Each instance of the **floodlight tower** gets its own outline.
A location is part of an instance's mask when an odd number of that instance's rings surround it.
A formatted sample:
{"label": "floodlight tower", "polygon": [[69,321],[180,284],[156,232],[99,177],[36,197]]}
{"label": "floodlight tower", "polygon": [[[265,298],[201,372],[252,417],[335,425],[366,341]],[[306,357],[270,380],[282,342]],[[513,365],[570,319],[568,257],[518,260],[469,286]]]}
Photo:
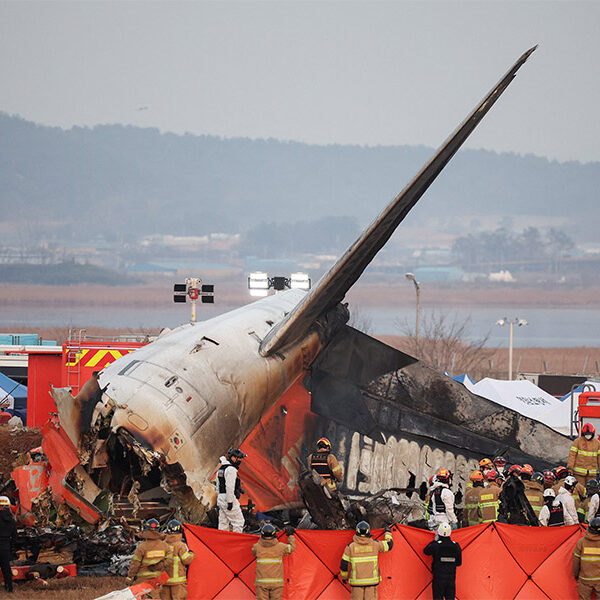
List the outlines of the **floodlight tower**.
{"label": "floodlight tower", "polygon": [[510,320],[506,317],[502,318],[495,323],[500,326],[509,325],[509,355],[508,378],[510,380],[512,380],[513,349],[513,338],[514,324],[520,327],[528,325],[528,323],[526,320],[517,318]]}
{"label": "floodlight tower", "polygon": [[304,273],[292,273],[290,277],[280,276],[271,277],[265,272],[251,272],[248,277],[248,286],[251,296],[263,297],[268,295],[269,289],[273,289],[277,293],[287,289],[298,289],[309,290],[311,287],[311,280],[308,274]]}

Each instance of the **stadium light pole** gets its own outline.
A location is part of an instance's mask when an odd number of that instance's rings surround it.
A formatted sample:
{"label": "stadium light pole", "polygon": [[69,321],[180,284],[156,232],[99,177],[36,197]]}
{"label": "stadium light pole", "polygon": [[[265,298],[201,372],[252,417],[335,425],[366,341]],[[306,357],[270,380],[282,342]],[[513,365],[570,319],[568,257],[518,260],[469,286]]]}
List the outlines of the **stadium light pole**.
{"label": "stadium light pole", "polygon": [[418,343],[419,339],[420,329],[420,284],[416,279],[414,274],[409,272],[405,274],[406,279],[412,281],[415,287],[416,297],[416,323],[415,332],[416,342]]}
{"label": "stadium light pole", "polygon": [[514,325],[521,326],[525,326],[529,323],[526,320],[517,318],[510,320],[506,317],[502,318],[495,323],[500,326],[509,325],[509,355],[508,376],[508,380],[512,380],[513,348],[514,329]]}

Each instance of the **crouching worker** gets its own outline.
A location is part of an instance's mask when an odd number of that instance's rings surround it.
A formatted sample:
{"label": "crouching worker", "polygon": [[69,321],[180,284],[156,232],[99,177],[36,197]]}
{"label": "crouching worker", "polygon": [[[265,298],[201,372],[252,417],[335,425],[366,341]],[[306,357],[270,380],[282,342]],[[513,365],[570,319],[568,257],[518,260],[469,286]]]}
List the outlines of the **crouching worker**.
{"label": "crouching worker", "polygon": [[600,518],[596,517],[589,524],[588,528],[583,537],[578,540],[573,551],[572,564],[572,570],[573,576],[577,581],[578,596],[580,600],[592,600],[594,589],[596,593],[596,598],[600,598]]}
{"label": "crouching worker", "polygon": [[188,596],[186,568],[191,564],[195,557],[183,540],[183,531],[182,524],[177,520],[173,519],[167,524],[165,541],[169,548],[167,570],[169,578],[160,590],[160,596],[161,600],[185,600]]}
{"label": "crouching worker", "polygon": [[278,542],[276,535],[276,528],[268,522],[262,526],[260,539],[251,549],[252,553],[256,558],[256,571],[255,584],[257,600],[280,600],[283,594],[284,586],[284,578],[283,557],[293,553],[295,546],[294,528],[288,527],[286,531],[288,538],[287,543]]}
{"label": "crouching worker", "polygon": [[[144,525],[144,530],[141,535],[143,541],[138,545],[132,558],[128,574],[128,580],[131,581],[135,579],[139,583],[160,576],[164,571],[168,571],[169,562],[167,556],[169,552],[169,547],[164,540],[165,535],[159,531],[159,522],[153,518],[147,521]],[[158,592],[152,592],[150,598],[158,598]]]}
{"label": "crouching worker", "polygon": [[381,579],[378,562],[378,554],[393,549],[393,538],[389,527],[385,527],[385,541],[372,540],[370,526],[365,520],[358,523],[353,541],[346,547],[340,563],[340,576],[343,581],[347,580],[352,587],[351,600],[377,600],[378,594],[377,589]]}
{"label": "crouching worker", "polygon": [[432,590],[432,594],[433,600],[455,600],[455,590],[456,568],[462,564],[462,552],[459,544],[451,540],[451,526],[447,523],[442,523],[439,526],[436,538],[424,548],[424,554],[432,556],[432,571],[433,575]]}

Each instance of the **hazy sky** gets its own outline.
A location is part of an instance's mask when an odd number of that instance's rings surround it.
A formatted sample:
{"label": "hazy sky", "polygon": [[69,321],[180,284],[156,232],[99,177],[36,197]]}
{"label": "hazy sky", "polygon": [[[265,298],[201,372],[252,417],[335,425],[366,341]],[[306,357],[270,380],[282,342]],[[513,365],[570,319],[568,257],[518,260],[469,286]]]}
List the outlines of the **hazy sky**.
{"label": "hazy sky", "polygon": [[0,2],[0,110],[45,124],[64,126],[117,122],[156,127],[166,131],[295,140],[313,143],[418,144],[437,146],[525,50],[538,42],[540,46],[471,138],[467,146],[541,155],[562,160],[600,161],[600,2],[504,2],[426,2],[344,2],[172,2]]}

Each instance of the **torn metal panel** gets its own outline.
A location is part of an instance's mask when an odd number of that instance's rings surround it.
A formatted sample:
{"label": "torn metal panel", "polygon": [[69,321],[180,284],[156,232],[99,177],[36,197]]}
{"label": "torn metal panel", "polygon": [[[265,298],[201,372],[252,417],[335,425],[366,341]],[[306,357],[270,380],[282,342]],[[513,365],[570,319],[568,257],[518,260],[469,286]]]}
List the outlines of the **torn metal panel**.
{"label": "torn metal panel", "polygon": [[[55,502],[60,503],[65,502],[85,520],[93,524],[100,520],[101,513],[91,502],[102,492],[91,480],[86,471],[81,467],[74,444],[59,424],[48,422],[42,428],[42,447],[52,467],[49,477],[49,484],[52,490],[52,495]],[[67,481],[67,477],[71,475],[77,483],[78,490],[74,489]]]}

